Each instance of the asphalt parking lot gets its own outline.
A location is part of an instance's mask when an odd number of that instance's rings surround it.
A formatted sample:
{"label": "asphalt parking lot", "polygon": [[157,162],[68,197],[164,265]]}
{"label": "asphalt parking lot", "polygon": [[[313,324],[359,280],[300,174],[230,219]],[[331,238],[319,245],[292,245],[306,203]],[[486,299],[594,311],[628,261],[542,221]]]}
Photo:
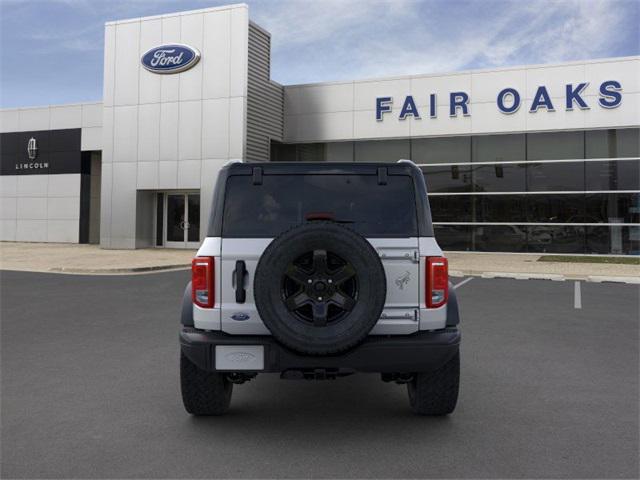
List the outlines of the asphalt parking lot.
{"label": "asphalt parking lot", "polygon": [[382,383],[376,375],[357,375],[332,381],[285,381],[268,374],[235,388],[230,414],[219,418],[192,418],[182,409],[178,381],[178,313],[187,271],[128,276],[90,276],[1,272],[1,427],[2,478],[48,478],[331,477],[385,477],[638,478],[639,286],[567,282],[474,278],[458,288],[463,320],[461,395],[456,413],[446,418],[421,418],[410,414],[405,387]]}

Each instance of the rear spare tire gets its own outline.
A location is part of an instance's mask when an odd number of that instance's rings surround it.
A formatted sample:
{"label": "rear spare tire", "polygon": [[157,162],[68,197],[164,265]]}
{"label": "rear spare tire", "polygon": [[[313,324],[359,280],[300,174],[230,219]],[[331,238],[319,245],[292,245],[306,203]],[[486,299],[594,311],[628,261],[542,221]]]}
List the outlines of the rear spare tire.
{"label": "rear spare tire", "polygon": [[292,228],[273,240],[263,253],[257,267],[254,282],[254,295],[257,309],[264,323],[276,339],[287,347],[304,354],[321,355],[333,354],[345,351],[363,341],[379,318],[385,303],[386,293],[386,280],[383,266],[376,251],[366,239],[343,225],[327,222],[315,222]]}

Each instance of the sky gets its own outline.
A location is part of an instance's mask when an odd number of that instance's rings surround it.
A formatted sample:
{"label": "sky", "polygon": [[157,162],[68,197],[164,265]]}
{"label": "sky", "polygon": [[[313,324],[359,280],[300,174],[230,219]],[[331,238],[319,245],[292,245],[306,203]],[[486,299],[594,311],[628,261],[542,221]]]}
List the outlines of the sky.
{"label": "sky", "polygon": [[[640,0],[514,0],[508,1],[476,0],[248,0],[250,18],[272,34],[272,78],[283,85],[413,74],[442,73],[481,68],[550,63],[640,54]],[[104,23],[113,20],[161,14],[228,4],[234,1],[164,0],[0,0],[0,107],[30,106],[102,100]]]}

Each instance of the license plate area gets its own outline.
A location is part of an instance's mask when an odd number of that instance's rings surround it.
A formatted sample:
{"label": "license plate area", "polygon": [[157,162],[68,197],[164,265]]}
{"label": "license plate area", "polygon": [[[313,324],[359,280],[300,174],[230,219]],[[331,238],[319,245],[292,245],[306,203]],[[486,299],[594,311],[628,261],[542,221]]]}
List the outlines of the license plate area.
{"label": "license plate area", "polygon": [[231,371],[255,371],[264,369],[264,345],[217,345],[215,348],[215,366],[216,370]]}

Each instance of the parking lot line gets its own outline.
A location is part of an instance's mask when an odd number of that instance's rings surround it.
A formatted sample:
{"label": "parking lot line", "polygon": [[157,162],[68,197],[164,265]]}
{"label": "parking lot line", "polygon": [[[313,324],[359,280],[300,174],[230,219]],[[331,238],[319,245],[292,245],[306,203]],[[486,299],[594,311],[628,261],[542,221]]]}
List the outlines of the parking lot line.
{"label": "parking lot line", "polygon": [[475,277],[469,277],[461,281],[456,284],[455,284],[453,288],[456,289],[467,283],[473,279]]}
{"label": "parking lot line", "polygon": [[574,286],[574,308],[577,309],[581,309],[582,307],[581,294],[581,282],[579,281],[575,281]]}

